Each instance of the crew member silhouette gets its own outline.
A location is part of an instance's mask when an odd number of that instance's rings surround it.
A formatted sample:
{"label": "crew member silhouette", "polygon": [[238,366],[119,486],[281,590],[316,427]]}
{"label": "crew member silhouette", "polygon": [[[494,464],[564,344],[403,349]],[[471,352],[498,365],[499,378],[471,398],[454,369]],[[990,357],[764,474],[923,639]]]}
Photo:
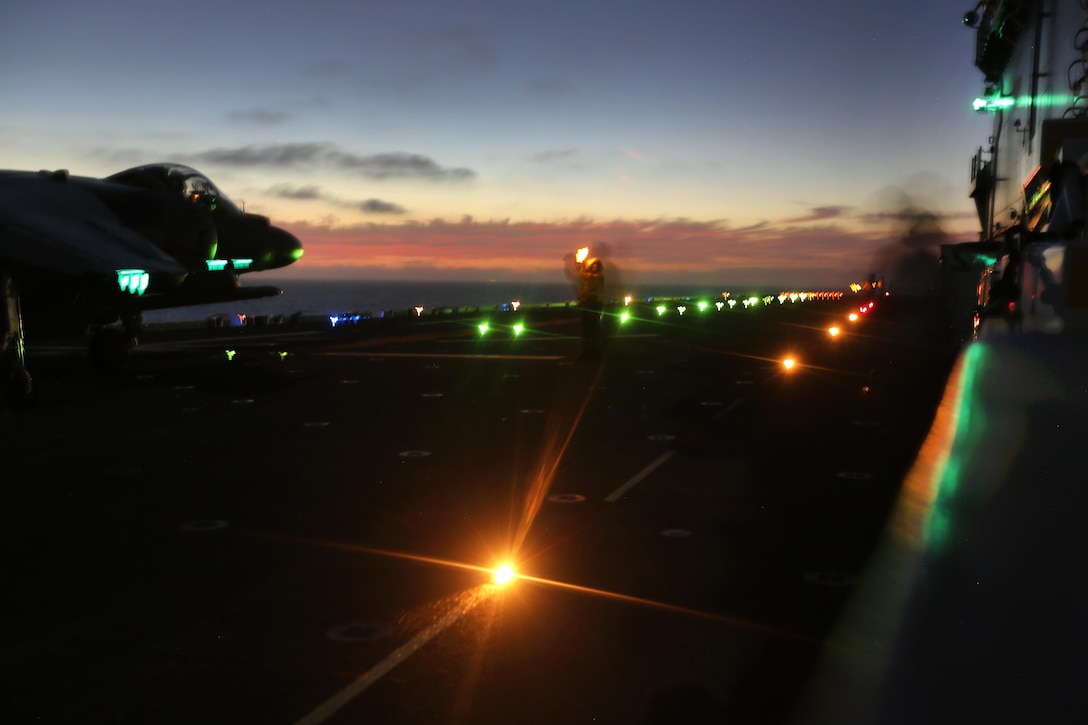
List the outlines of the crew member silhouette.
{"label": "crew member silhouette", "polygon": [[600,259],[593,257],[587,257],[580,264],[579,273],[581,280],[578,297],[578,302],[582,312],[583,359],[599,359],[603,351],[603,334],[601,320],[603,312],[603,300],[604,288],[603,265]]}

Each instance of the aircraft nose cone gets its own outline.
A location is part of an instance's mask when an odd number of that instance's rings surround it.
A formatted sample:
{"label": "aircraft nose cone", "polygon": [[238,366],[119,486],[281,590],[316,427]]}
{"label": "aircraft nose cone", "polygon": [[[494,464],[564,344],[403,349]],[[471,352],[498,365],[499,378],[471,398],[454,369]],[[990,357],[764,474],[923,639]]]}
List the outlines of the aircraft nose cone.
{"label": "aircraft nose cone", "polygon": [[283,267],[293,263],[303,256],[304,250],[301,241],[291,233],[279,228],[270,228],[270,232],[272,253],[269,267]]}

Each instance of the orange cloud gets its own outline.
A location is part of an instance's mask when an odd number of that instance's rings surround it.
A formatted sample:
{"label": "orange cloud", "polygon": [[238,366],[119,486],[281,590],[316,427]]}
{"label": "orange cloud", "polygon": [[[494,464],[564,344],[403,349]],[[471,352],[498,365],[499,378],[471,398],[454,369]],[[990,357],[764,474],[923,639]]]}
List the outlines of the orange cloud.
{"label": "orange cloud", "polygon": [[748,281],[753,274],[770,281],[779,278],[803,281],[808,274],[814,282],[835,279],[847,282],[868,271],[877,251],[893,241],[892,232],[880,233],[830,223],[801,227],[796,218],[782,225],[762,224],[734,229],[726,221],[658,220],[601,220],[581,219],[553,222],[477,221],[467,216],[459,221],[438,220],[400,224],[370,224],[342,227],[300,222],[284,225],[306,245],[306,255],[291,273],[300,276],[328,276],[332,271],[362,277],[479,279],[500,277],[543,280],[563,279],[563,256],[582,246],[605,250],[612,269],[622,269],[628,277],[652,281]]}

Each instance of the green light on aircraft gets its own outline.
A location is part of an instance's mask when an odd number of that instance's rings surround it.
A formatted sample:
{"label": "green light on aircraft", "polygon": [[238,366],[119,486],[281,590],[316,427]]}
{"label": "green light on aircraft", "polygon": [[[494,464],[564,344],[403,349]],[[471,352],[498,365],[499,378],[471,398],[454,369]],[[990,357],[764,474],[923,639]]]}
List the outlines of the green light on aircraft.
{"label": "green light on aircraft", "polygon": [[141,269],[125,269],[123,270],[117,270],[117,280],[119,288],[123,291],[138,296],[143,294],[147,289],[149,282],[149,274]]}
{"label": "green light on aircraft", "polygon": [[209,271],[221,271],[225,269],[229,266],[236,270],[245,270],[252,266],[254,260],[251,258],[237,258],[232,260],[218,259],[206,259],[206,264]]}

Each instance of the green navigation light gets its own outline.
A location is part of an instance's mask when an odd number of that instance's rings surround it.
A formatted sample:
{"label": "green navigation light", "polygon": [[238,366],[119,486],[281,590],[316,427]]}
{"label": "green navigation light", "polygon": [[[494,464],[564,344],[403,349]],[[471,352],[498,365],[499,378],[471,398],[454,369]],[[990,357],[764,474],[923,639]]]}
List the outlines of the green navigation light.
{"label": "green navigation light", "polygon": [[123,291],[138,296],[143,294],[146,290],[149,284],[149,274],[141,269],[126,269],[122,270],[116,270],[118,286]]}
{"label": "green navigation light", "polygon": [[[1033,104],[1033,98],[1030,94],[1018,97],[1006,96],[993,96],[975,99],[972,104],[973,108],[976,112],[994,112],[1011,108],[1030,108]],[[1067,106],[1074,103],[1075,97],[1068,93],[1041,93],[1034,97],[1034,105],[1038,107],[1054,107]]]}
{"label": "green navigation light", "polygon": [[1010,108],[1015,105],[1015,99],[1008,97],[995,97],[993,98],[976,98],[973,102],[973,109],[977,112],[994,112],[1008,108]]}

